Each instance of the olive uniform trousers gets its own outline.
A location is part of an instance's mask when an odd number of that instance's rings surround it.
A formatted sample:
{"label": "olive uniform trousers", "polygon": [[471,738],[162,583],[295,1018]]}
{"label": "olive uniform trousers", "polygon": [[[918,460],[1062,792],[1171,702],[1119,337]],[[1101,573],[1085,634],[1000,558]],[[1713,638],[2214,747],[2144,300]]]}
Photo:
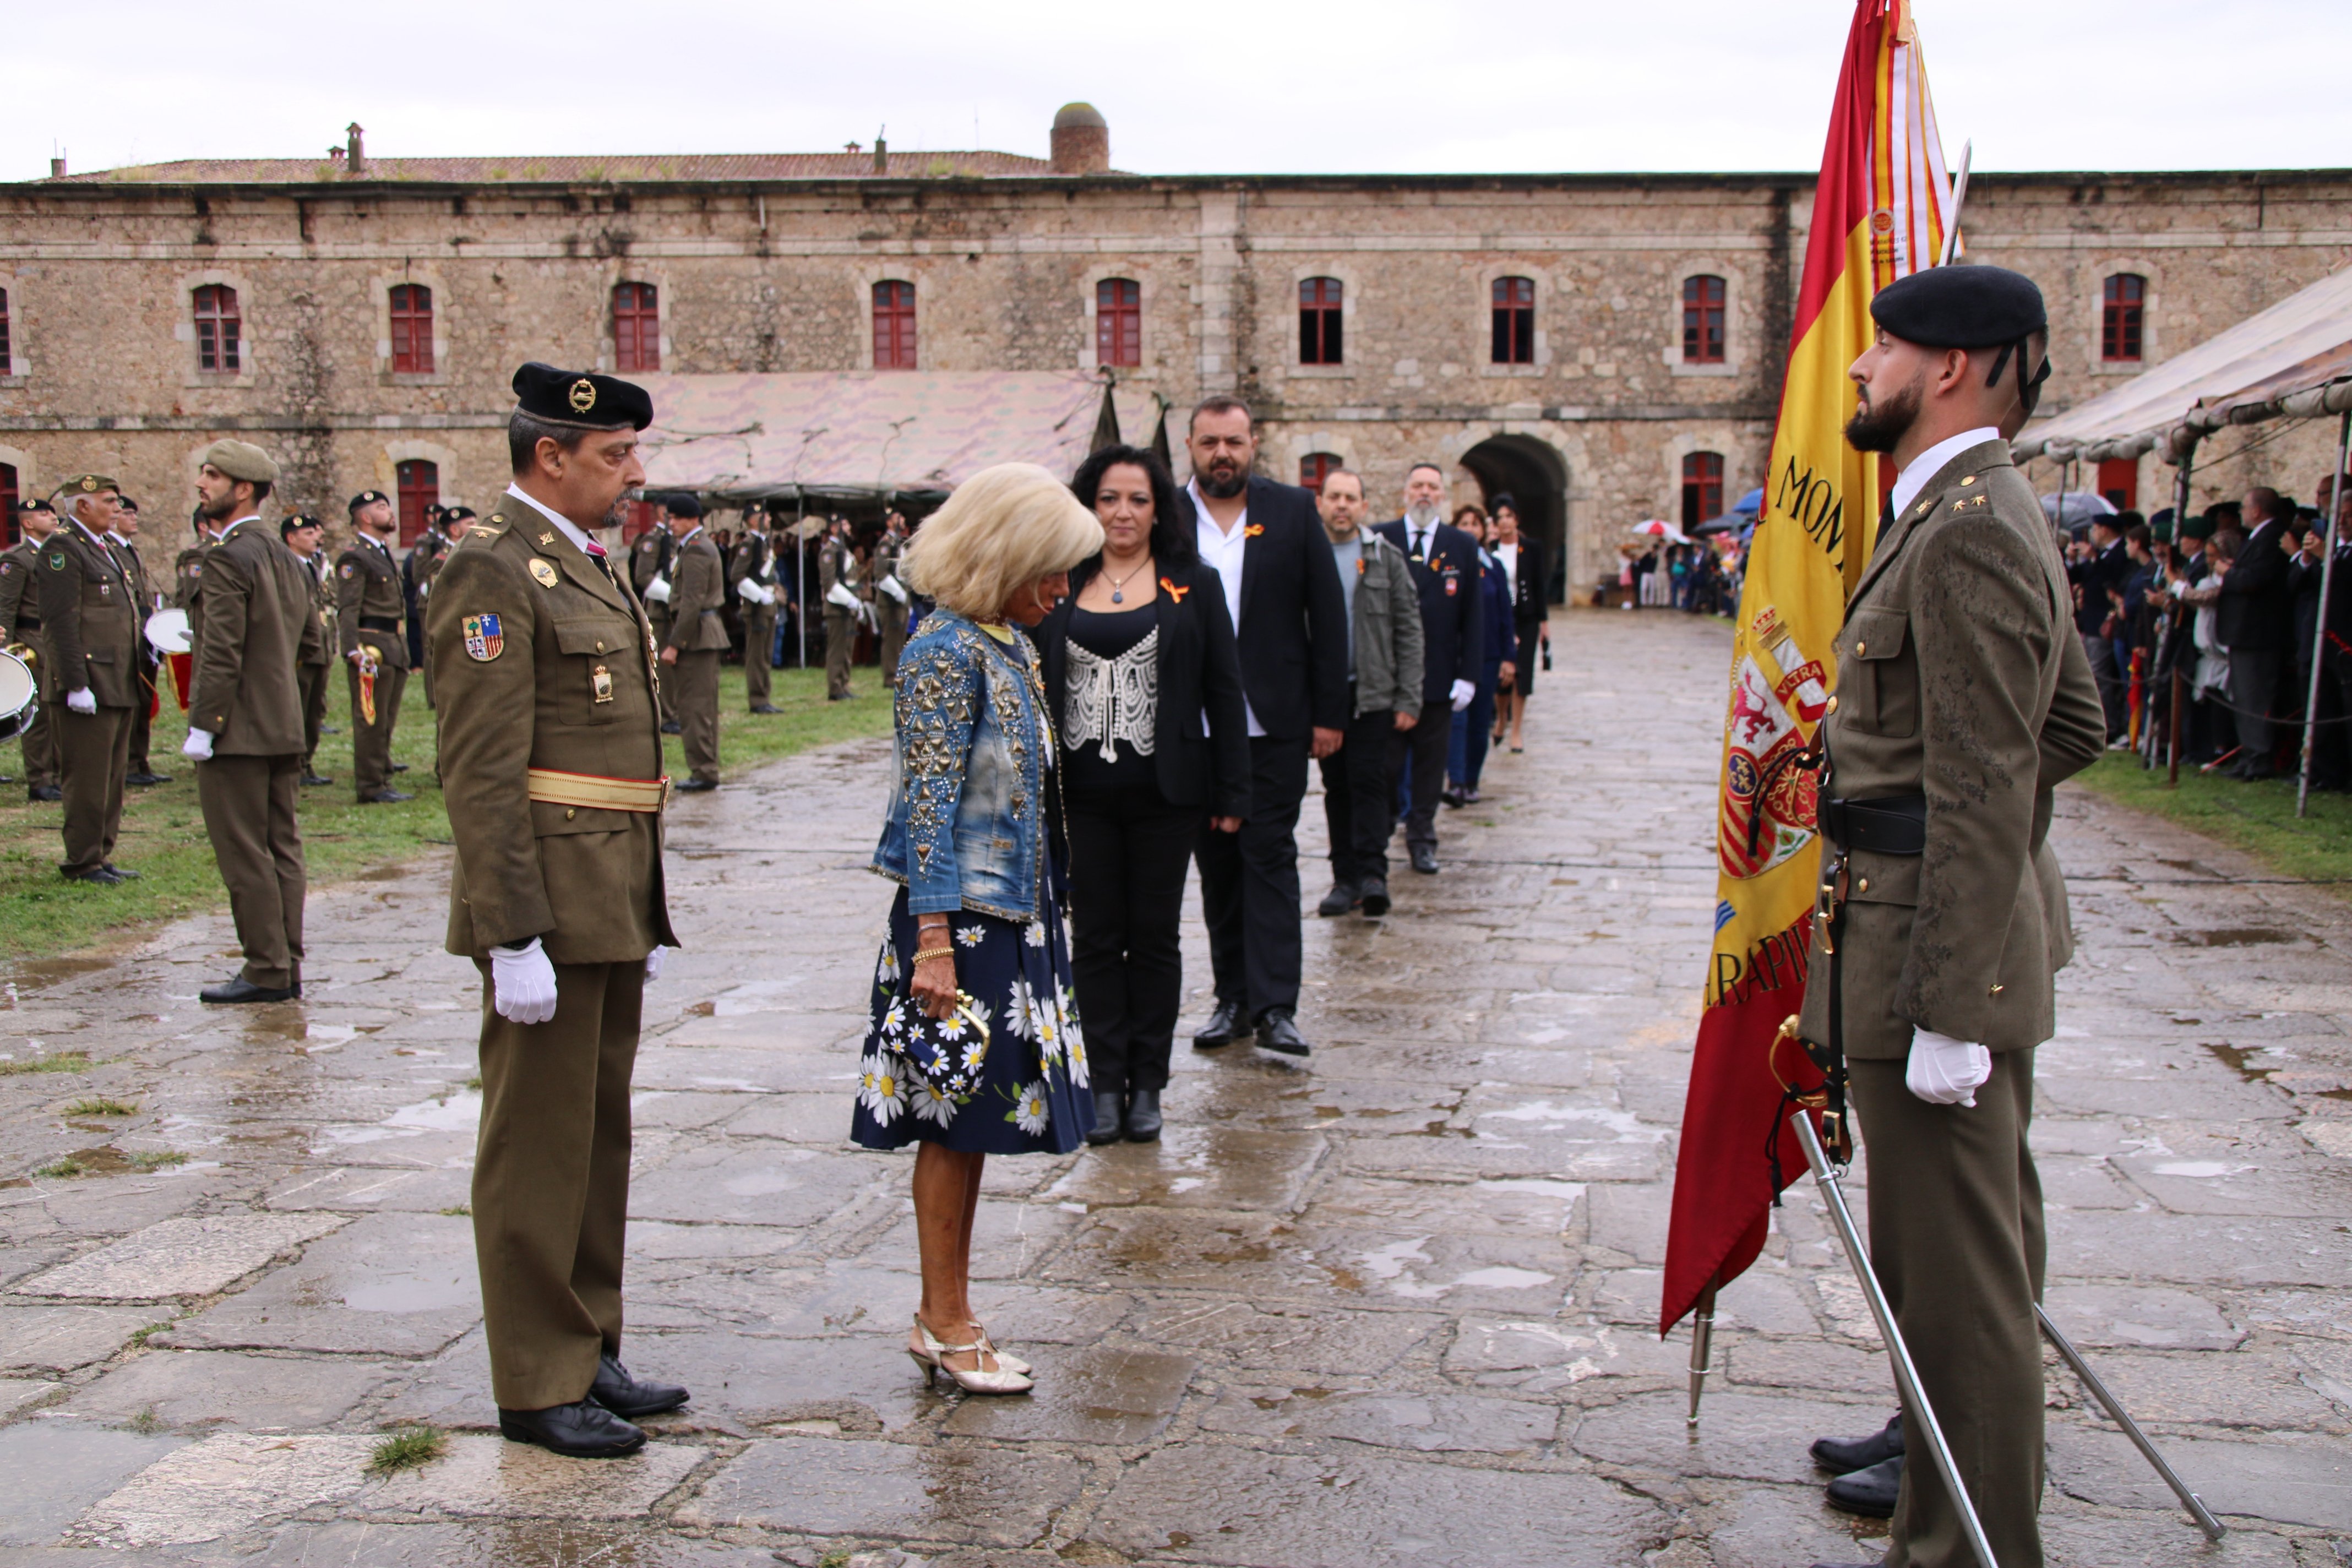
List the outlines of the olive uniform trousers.
{"label": "olive uniform trousers", "polygon": [[859,620],[849,611],[829,604],[824,610],[824,651],[828,698],[845,696],[850,690],[852,658]]}
{"label": "olive uniform trousers", "polygon": [[772,657],[777,614],[774,607],[743,604],[742,619],[745,634],[744,655],[745,683],[748,705],[753,709],[772,702]]}
{"label": "olive uniform trousers", "polygon": [[[1850,1058],[1851,1091],[1867,1152],[1867,1203],[1872,1261],[2000,1568],[2039,1568],[2043,1560],[2037,1519],[2043,1486],[2043,1390],[2041,1341],[2033,1306],[2041,1297],[2046,1251],[2041,1187],[2028,1144],[2034,1049],[1993,1053],[1991,1078],[1977,1090],[1975,1108],[1930,1105],[1908,1093],[1905,1060]],[[1885,1568],[1972,1568],[1973,1559],[1914,1412],[1905,1411],[1906,1461]]]}
{"label": "olive uniform trousers", "polygon": [[315,756],[322,731],[328,700],[330,664],[301,664],[298,671],[304,727],[304,747],[301,772],[304,775],[315,774]]}
{"label": "olive uniform trousers", "polygon": [[695,650],[681,649],[664,689],[674,691],[675,706],[682,730],[683,750],[693,779],[716,783],[719,777],[719,678],[722,649]]}
{"label": "olive uniform trousers", "polygon": [[489,963],[476,961],[484,979],[479,1067],[484,1096],[470,1197],[495,1398],[500,1408],[536,1411],[585,1397],[602,1353],[618,1354],[623,1329],[622,1285],[631,1145],[630,1084],[639,1037],[645,970],[643,960],[595,964],[555,964],[558,1012],[545,1025],[518,1025],[495,1014]]}
{"label": "olive uniform trousers", "polygon": [[897,669],[906,639],[910,607],[898,602],[886,593],[876,594],[876,611],[878,624],[879,666],[886,686],[895,688]]}
{"label": "olive uniform trousers", "polygon": [[376,718],[373,725],[364,719],[361,692],[361,673],[357,666],[347,662],[352,733],[355,792],[360,800],[389,786],[391,776],[391,750],[401,699],[409,671],[385,664],[380,667],[375,676],[374,697]]}
{"label": "olive uniform trousers", "polygon": [[119,835],[128,767],[131,709],[100,706],[93,715],[73,712],[61,699],[53,712],[55,742],[64,805],[63,836],[66,858],[61,869],[70,876],[96,869],[110,861]]}
{"label": "olive uniform trousers", "polygon": [[219,755],[196,764],[199,803],[245,957],[242,977],[256,986],[276,989],[299,984],[307,872],[297,816],[302,759],[294,755],[268,756]]}
{"label": "olive uniform trousers", "polygon": [[63,693],[51,691],[52,682],[42,676],[51,658],[39,633],[18,627],[16,636],[34,650],[38,706],[32,722],[23,730],[19,737],[27,790],[58,785],[58,765],[56,744],[55,713],[63,704]]}
{"label": "olive uniform trousers", "polygon": [[131,727],[128,746],[129,772],[151,775],[155,773],[150,760],[151,732],[151,706],[155,697],[160,671],[159,666],[151,660],[142,636],[138,667],[139,676],[135,691],[136,702],[131,712]]}

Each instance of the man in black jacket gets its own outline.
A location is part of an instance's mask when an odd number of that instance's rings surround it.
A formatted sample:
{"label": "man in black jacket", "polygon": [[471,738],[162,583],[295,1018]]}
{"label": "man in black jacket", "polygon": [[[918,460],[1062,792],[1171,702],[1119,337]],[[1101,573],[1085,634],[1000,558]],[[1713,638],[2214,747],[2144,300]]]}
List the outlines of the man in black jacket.
{"label": "man in black jacket", "polygon": [[2127,726],[2127,691],[2115,658],[2113,626],[2119,613],[2113,596],[2121,592],[2132,568],[2118,517],[2101,515],[2090,521],[2090,554],[2067,568],[2076,599],[2074,621],[2100,692],[2110,743],[2125,733]]}
{"label": "man in black jacket", "polygon": [[1376,526],[1376,531],[1406,555],[1419,595],[1424,630],[1425,665],[1421,718],[1412,730],[1397,733],[1391,742],[1392,771],[1400,770],[1406,754],[1412,757],[1412,797],[1406,818],[1407,845],[1413,870],[1426,875],[1437,872],[1435,814],[1445,774],[1453,714],[1474,700],[1483,653],[1480,548],[1469,534],[1440,521],[1445,484],[1442,469],[1426,462],[1414,465],[1407,475],[1405,516]]}
{"label": "man in black jacket", "polygon": [[2236,728],[2243,755],[2231,773],[2244,780],[2275,777],[2273,728],[2269,719],[2293,623],[2293,599],[2288,584],[2289,560],[2283,543],[2288,510],[2276,490],[2260,486],[2246,493],[2242,505],[2250,531],[2245,545],[2222,582],[2217,609],[2217,637],[2229,651],[2230,701],[2236,710]]}
{"label": "man in black jacket", "polygon": [[1193,1040],[1197,1048],[1228,1045],[1254,1024],[1264,1048],[1303,1057],[1310,1048],[1295,1022],[1302,962],[1301,898],[1295,830],[1306,788],[1308,760],[1333,754],[1341,745],[1348,716],[1349,637],[1342,589],[1312,491],[1251,475],[1257,445],[1249,409],[1234,397],[1211,396],[1194,409],[1186,442],[1194,473],[1179,505],[1196,531],[1202,561],[1217,574],[1237,636],[1252,760],[1252,799],[1238,835],[1202,829],[1196,847],[1218,1005]]}

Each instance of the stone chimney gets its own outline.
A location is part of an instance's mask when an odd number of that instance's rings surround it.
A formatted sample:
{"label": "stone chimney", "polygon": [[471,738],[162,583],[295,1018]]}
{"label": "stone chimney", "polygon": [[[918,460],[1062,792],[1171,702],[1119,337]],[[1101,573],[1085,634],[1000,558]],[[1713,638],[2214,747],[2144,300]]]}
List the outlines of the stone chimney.
{"label": "stone chimney", "polygon": [[888,173],[887,140],[878,132],[873,152],[872,172],[877,177],[887,176]]}
{"label": "stone chimney", "polygon": [[1083,101],[1068,103],[1057,111],[1052,125],[1050,167],[1056,174],[1087,174],[1107,173],[1109,169],[1109,143],[1107,121],[1094,107]]}
{"label": "stone chimney", "polygon": [[346,173],[352,178],[364,177],[367,173],[362,137],[362,127],[356,122],[347,125]]}
{"label": "stone chimney", "polygon": [[67,160],[63,155],[51,157],[49,178],[54,179],[63,179],[67,173]]}

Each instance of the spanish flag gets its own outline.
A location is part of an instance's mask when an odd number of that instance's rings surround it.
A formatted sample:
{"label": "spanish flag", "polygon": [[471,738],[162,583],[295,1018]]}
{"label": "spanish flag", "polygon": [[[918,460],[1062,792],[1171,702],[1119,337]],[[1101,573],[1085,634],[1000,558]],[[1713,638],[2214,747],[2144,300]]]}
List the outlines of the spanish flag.
{"label": "spanish flag", "polygon": [[1875,289],[1937,260],[1952,200],[1909,0],[1859,0],[1849,36],[1822,165],[1762,510],[1748,558],[1728,688],[1717,825],[1718,892],[1712,953],[1681,1132],[1662,1301],[1661,1334],[1759,1255],[1777,1189],[1808,1169],[1785,1118],[1783,1079],[1810,1089],[1821,1077],[1793,1047],[1769,1058],[1779,1026],[1801,1007],[1818,856],[1815,775],[1800,763],[1835,686],[1832,642],[1874,541],[1881,494],[1878,457],[1852,450],[1842,435],[1857,400],[1846,370],[1874,336],[1867,307]]}

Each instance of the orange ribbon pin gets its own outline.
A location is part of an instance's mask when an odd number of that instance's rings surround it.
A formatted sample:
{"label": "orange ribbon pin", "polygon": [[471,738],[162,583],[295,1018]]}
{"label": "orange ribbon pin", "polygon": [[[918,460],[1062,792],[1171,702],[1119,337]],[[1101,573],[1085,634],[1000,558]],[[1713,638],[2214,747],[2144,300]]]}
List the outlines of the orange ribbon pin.
{"label": "orange ribbon pin", "polygon": [[1265,531],[1264,526],[1259,524],[1250,524],[1244,526],[1244,535],[1249,538],[1253,538],[1262,535]]}
{"label": "orange ribbon pin", "polygon": [[1183,596],[1191,591],[1190,585],[1179,587],[1169,577],[1163,576],[1158,579],[1160,587],[1170,595],[1172,601],[1181,605]]}

